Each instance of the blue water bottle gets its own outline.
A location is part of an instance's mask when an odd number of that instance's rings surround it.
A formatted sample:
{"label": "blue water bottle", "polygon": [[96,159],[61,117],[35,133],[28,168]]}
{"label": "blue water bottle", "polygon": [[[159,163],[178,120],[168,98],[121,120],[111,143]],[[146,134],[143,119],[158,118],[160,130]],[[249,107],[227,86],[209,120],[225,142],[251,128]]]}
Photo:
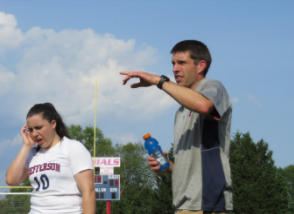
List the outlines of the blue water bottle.
{"label": "blue water bottle", "polygon": [[150,137],[152,136],[148,133],[144,135],[143,138],[145,141],[144,146],[150,156],[154,157],[155,160],[158,161],[158,165],[160,165],[160,169],[156,171],[158,172],[160,172],[162,171],[170,166],[170,164],[167,158],[163,153],[161,148],[157,140],[153,138]]}

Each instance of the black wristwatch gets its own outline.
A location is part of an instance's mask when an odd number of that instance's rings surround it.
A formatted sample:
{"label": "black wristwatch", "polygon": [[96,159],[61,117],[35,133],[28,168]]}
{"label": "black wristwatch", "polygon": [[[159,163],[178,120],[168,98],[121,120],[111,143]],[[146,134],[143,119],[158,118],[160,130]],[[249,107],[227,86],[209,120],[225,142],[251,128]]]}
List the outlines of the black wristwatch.
{"label": "black wristwatch", "polygon": [[157,85],[158,88],[161,89],[162,89],[162,87],[163,83],[170,80],[167,76],[161,75],[161,78]]}

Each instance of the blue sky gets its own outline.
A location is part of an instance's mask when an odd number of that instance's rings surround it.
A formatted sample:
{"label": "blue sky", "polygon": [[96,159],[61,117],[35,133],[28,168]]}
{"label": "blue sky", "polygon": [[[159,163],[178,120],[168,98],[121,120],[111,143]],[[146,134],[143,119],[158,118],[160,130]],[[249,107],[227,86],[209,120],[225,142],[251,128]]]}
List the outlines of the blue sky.
{"label": "blue sky", "polygon": [[142,141],[142,136],[148,132],[159,141],[164,150],[168,151],[173,140],[173,128],[174,114],[179,105],[167,95],[155,87],[139,89],[130,89],[129,84],[122,86],[123,77],[118,74],[121,70],[141,70],[161,75],[169,75],[173,80],[170,49],[178,42],[187,39],[196,39],[205,43],[210,49],[213,61],[207,77],[219,80],[225,85],[231,98],[233,105],[232,134],[238,130],[243,133],[249,132],[255,142],[263,138],[272,150],[276,166],[284,167],[293,163],[294,138],[292,133],[294,116],[291,112],[294,107],[293,96],[294,88],[293,83],[294,29],[293,24],[294,18],[292,1],[149,1],[65,1],[0,1],[0,158],[0,186],[5,185],[5,171],[18,152],[22,144],[19,130],[25,122],[26,113],[35,103],[52,102],[62,115],[67,124],[94,125],[94,110],[95,78],[98,82],[98,107],[97,124],[106,137],[110,137],[114,143],[122,143]]}

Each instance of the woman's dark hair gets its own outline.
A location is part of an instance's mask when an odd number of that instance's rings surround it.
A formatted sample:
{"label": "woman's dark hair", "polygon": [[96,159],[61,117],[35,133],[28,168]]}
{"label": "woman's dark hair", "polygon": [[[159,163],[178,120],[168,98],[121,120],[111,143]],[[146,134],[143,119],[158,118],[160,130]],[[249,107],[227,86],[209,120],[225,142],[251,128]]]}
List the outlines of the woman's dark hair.
{"label": "woman's dark hair", "polygon": [[[56,132],[60,138],[63,138],[64,136],[68,138],[70,138],[68,132],[60,114],[56,111],[55,107],[50,103],[44,103],[42,104],[35,104],[29,111],[26,118],[33,116],[33,115],[42,114],[43,119],[47,120],[50,124],[54,119],[56,122],[56,129],[55,127]],[[38,145],[37,150],[37,152],[40,148]]]}

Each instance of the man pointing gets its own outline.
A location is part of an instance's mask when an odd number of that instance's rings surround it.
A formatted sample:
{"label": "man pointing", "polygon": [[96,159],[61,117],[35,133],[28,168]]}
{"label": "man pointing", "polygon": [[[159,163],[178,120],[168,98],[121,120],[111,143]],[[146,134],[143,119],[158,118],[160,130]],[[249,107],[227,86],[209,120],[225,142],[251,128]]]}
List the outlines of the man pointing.
{"label": "man pointing", "polygon": [[[132,88],[145,87],[154,85],[165,92],[178,102],[180,106],[175,116],[174,131],[174,156],[175,160],[167,171],[172,172],[173,203],[176,209],[176,214],[228,214],[233,210],[232,193],[232,188],[229,159],[230,135],[230,130],[232,111],[232,106],[226,90],[221,82],[205,78],[211,63],[211,55],[206,45],[199,41],[195,40],[185,40],[176,44],[171,51],[172,55],[173,72],[176,83],[172,82],[164,75],[160,76],[144,72],[119,72],[126,77],[122,80],[125,85],[129,79],[134,77],[139,79],[140,81],[131,85]],[[148,157],[149,165],[151,166],[151,170],[155,171],[159,169],[158,162],[151,157]]]}

